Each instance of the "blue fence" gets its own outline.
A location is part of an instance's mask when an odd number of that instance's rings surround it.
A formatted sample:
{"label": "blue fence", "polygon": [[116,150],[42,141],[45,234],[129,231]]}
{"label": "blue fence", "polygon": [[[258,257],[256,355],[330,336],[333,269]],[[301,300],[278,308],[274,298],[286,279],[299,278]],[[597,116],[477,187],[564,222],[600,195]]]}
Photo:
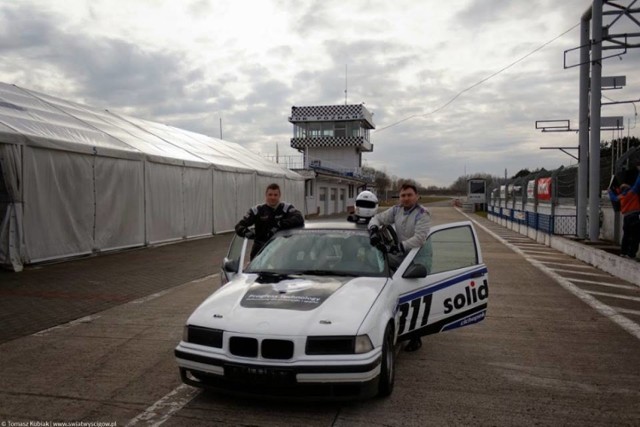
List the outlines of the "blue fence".
{"label": "blue fence", "polygon": [[489,206],[489,213],[498,217],[517,224],[525,225],[533,229],[541,231],[548,234],[561,235],[577,235],[577,226],[576,215],[552,215],[494,206]]}

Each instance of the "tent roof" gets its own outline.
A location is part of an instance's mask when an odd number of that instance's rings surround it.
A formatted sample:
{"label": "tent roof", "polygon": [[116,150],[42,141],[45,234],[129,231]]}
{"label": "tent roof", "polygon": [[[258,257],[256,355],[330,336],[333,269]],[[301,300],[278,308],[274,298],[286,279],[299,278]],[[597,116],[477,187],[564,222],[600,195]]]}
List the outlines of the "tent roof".
{"label": "tent roof", "polygon": [[217,169],[274,176],[283,176],[293,179],[303,179],[300,175],[252,152],[238,144],[154,122],[140,119],[68,101],[0,82],[0,143],[23,144],[45,148],[127,159],[146,159],[153,162],[184,165],[203,168],[213,167]]}

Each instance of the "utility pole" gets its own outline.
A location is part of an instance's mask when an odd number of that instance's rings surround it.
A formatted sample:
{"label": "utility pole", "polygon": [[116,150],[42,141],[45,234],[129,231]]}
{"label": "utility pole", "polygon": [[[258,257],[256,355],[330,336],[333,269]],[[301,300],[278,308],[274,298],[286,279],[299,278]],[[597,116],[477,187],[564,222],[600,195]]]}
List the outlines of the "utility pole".
{"label": "utility pole", "polygon": [[589,241],[597,241],[599,238],[600,229],[599,220],[600,194],[600,141],[601,111],[602,57],[602,42],[603,0],[593,0],[592,7],[592,30],[591,69],[590,142],[589,173]]}

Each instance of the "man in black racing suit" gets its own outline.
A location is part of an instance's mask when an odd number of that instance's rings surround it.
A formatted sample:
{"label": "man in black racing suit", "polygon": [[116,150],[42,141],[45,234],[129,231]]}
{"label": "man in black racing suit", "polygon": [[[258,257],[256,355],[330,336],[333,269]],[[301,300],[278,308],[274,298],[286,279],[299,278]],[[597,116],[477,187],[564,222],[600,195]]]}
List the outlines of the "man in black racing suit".
{"label": "man in black racing suit", "polygon": [[[272,183],[267,188],[265,194],[265,203],[250,208],[246,215],[239,221],[235,227],[235,231],[239,236],[251,239],[255,239],[250,255],[252,260],[268,240],[280,229],[287,229],[302,226],[304,225],[304,216],[292,205],[285,202],[280,202],[280,188],[278,184]],[[255,232],[248,227],[255,224]]]}

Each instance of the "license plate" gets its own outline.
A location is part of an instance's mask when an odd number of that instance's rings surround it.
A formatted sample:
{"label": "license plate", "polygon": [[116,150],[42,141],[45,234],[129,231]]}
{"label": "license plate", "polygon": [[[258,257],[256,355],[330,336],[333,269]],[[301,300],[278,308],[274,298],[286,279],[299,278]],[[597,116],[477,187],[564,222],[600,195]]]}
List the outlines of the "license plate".
{"label": "license plate", "polygon": [[290,384],[295,382],[295,376],[294,372],[288,370],[268,367],[259,367],[235,365],[226,364],[225,367],[225,377],[233,380],[253,382],[266,383]]}

